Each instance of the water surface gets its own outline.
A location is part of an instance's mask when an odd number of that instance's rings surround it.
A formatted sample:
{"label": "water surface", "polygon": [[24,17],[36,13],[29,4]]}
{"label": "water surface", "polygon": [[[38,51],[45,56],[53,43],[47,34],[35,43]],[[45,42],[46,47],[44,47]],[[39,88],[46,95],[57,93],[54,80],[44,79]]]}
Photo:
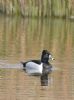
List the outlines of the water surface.
{"label": "water surface", "polygon": [[[9,63],[10,68],[2,69],[0,67],[0,100],[74,100],[74,23],[73,21],[58,19],[46,19],[42,20],[38,19],[33,19],[7,18],[9,17],[6,18],[2,16],[1,18],[0,16],[0,66],[5,66],[6,68]],[[55,58],[55,61],[51,62],[53,66],[55,66],[57,69],[50,75],[49,76],[49,83],[48,87],[41,87],[40,84],[40,78],[38,77],[29,76],[21,69],[9,69],[15,65],[15,67],[19,66],[20,61],[24,61],[32,59],[40,59],[41,53],[43,49],[46,49],[50,51]]]}

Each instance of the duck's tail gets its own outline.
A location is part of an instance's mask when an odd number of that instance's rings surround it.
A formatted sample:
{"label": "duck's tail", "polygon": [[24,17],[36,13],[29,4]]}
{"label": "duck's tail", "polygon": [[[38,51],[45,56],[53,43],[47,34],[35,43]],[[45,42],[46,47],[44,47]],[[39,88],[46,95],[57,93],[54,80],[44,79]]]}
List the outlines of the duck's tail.
{"label": "duck's tail", "polygon": [[22,63],[24,70],[26,66],[26,62],[21,62],[21,65]]}

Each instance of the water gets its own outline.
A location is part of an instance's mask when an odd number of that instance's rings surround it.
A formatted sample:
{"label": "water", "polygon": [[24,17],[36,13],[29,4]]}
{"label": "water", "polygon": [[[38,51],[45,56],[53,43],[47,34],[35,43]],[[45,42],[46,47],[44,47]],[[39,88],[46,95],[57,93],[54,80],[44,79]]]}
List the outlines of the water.
{"label": "water", "polygon": [[[0,68],[0,100],[74,100],[74,23],[73,21],[58,19],[46,19],[42,20],[38,19],[33,19],[7,18],[1,16],[0,19],[0,67],[2,67],[3,66],[7,68],[5,69]],[[51,62],[53,66],[56,70],[53,71],[49,77],[49,85],[46,87],[44,87],[40,86],[40,77],[38,77],[28,76],[22,69],[18,69],[19,66],[21,61],[26,61],[32,59],[40,59],[41,51],[44,49],[46,49],[50,51],[55,59],[55,61]],[[11,67],[16,67],[16,69],[11,69]],[[8,65],[8,69],[7,67]]]}

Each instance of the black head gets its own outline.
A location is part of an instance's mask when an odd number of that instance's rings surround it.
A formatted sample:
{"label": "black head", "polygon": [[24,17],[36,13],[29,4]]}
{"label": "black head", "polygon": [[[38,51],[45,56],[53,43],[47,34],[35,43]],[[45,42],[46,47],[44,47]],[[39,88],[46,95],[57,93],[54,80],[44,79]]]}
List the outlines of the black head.
{"label": "black head", "polygon": [[41,62],[46,63],[48,63],[48,60],[51,59],[53,60],[54,58],[53,59],[51,54],[49,54],[51,53],[46,50],[44,50],[42,51]]}

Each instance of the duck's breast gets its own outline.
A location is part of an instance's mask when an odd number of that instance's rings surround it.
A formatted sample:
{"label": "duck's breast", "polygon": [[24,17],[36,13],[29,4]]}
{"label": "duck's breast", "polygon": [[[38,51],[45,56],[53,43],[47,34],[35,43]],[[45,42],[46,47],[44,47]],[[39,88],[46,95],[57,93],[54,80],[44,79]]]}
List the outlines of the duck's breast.
{"label": "duck's breast", "polygon": [[43,64],[43,74],[49,74],[52,70],[52,65],[50,64]]}
{"label": "duck's breast", "polygon": [[39,64],[32,62],[27,62],[26,67],[26,72],[29,74],[42,74],[43,66],[42,68],[42,64],[43,63]]}

